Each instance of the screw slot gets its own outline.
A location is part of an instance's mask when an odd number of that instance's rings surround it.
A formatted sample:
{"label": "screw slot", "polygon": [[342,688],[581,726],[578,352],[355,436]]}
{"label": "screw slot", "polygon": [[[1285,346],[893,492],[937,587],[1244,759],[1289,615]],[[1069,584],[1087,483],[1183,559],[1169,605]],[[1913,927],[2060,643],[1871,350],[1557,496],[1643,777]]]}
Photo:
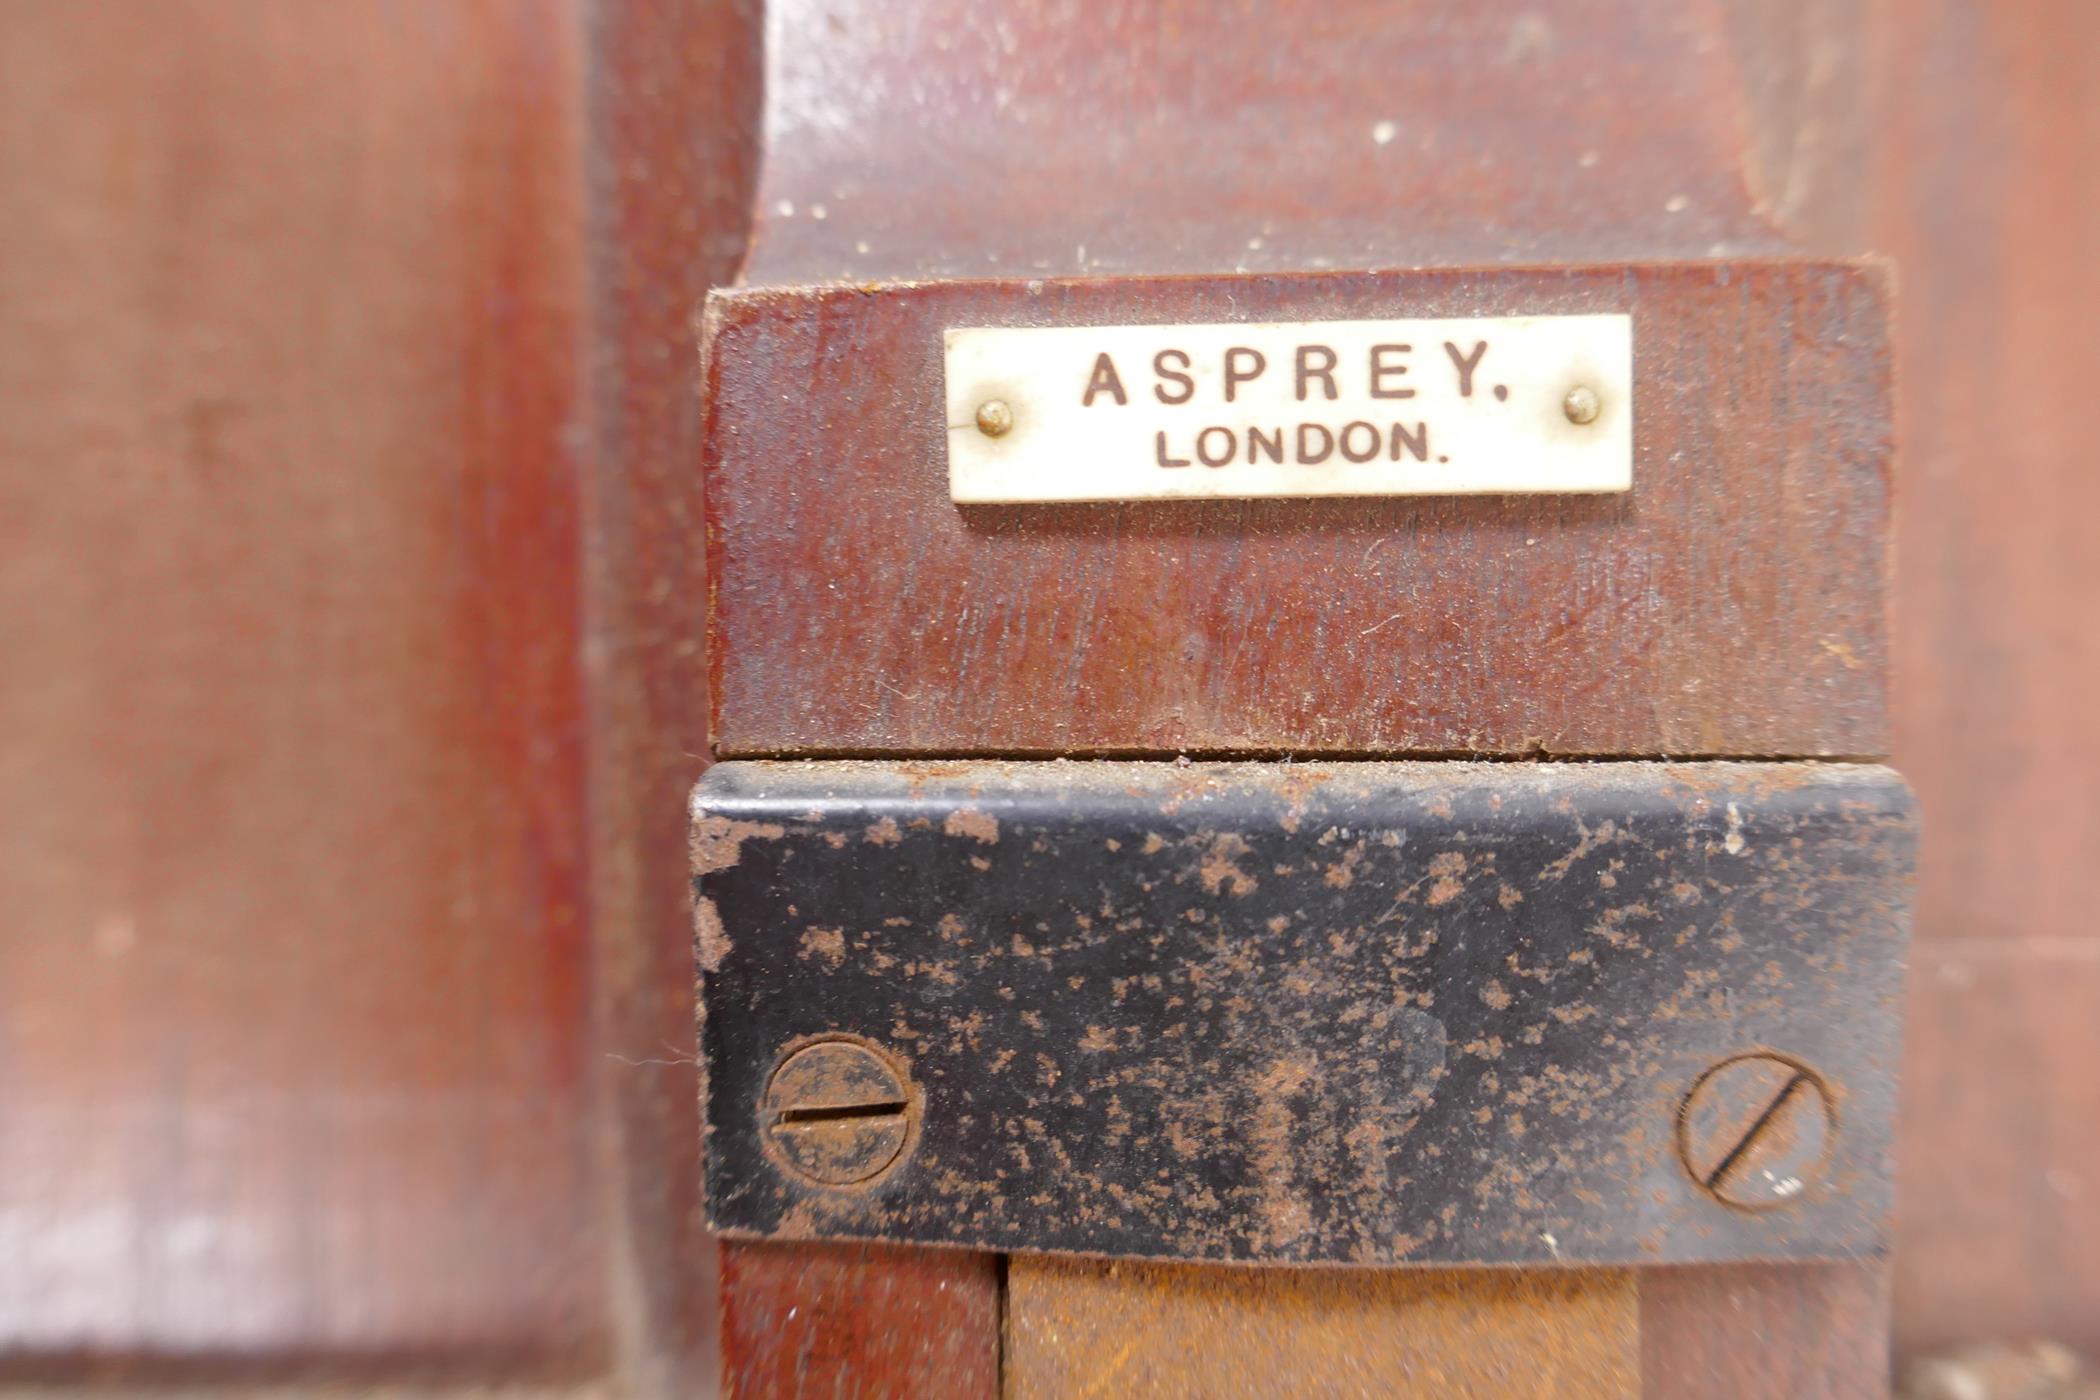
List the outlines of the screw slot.
{"label": "screw slot", "polygon": [[1770,1210],[1790,1204],[1820,1177],[1836,1131],[1829,1089],[1812,1069],[1786,1057],[1757,1051],[1721,1062],[1703,1075],[1684,1100],[1677,1120],[1681,1162],[1696,1183],[1720,1201],[1744,1210]]}
{"label": "screw slot", "polygon": [[780,1062],[769,1081],[760,1113],[761,1128],[777,1163],[807,1183],[834,1187],[862,1185],[883,1176],[899,1163],[916,1122],[917,1104],[905,1077],[886,1056],[859,1042],[839,1039],[816,1042],[791,1053]]}
{"label": "screw slot", "polygon": [[780,1125],[839,1121],[856,1118],[875,1118],[903,1115],[907,1109],[907,1104],[901,1100],[826,1107],[807,1107],[783,1109],[779,1112],[776,1122]]}

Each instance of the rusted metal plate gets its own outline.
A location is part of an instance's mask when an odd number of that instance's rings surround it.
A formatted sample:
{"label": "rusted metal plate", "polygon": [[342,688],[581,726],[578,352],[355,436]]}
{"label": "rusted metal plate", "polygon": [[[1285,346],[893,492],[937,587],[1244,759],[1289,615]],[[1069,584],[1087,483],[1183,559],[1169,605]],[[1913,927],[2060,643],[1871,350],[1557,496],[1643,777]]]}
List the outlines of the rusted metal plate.
{"label": "rusted metal plate", "polygon": [[[1889,406],[1885,280],[1873,265],[1795,261],[740,290],[715,294],[707,316],[705,452],[715,739],[723,756],[858,753],[1189,753],[1861,756],[1887,751],[1884,675]],[[1605,495],[988,505],[950,501],[942,339],[951,328],[1304,322],[1626,314],[1633,323],[1633,490]]]}
{"label": "rusted metal plate", "polygon": [[[1908,792],[1886,768],[1822,764],[1292,764],[755,762],[717,765],[695,793],[694,836],[712,1222],[732,1234],[871,1239],[1160,1258],[1380,1264],[1403,1262],[1586,1263],[1857,1256],[1880,1248],[1888,1204],[1889,1119],[1913,838]],[[1688,1097],[1716,1065],[1761,1051],[1813,1076],[1787,1103],[1828,1105],[1821,1154],[1803,1158],[1799,1117],[1762,1154],[1701,1136],[1756,1128],[1759,1115],[1681,1114]],[[826,1043],[858,1047],[830,1077],[774,1069]],[[1793,1181],[1741,1186],[1731,1168],[1779,1162]],[[1751,1074],[1723,1077],[1733,1103]]]}

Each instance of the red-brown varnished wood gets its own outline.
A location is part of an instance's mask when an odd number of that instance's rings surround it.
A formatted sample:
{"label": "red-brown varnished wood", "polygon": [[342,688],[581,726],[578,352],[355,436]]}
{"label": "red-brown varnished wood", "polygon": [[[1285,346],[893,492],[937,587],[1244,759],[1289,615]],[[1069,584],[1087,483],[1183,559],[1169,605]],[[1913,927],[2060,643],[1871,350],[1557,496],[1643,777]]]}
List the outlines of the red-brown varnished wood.
{"label": "red-brown varnished wood", "polygon": [[[1305,6],[995,3],[775,5],[764,194],[752,155],[711,151],[754,105],[756,5],[75,0],[0,14],[0,811],[0,1373],[576,1379],[629,1365],[674,1394],[708,1371],[708,1252],[693,1224],[677,791],[700,761],[689,300],[733,260],[755,204],[762,244],[749,279],[1307,269],[1430,262],[1893,251],[1901,270],[1896,751],[1925,803],[1927,841],[1895,1298],[1902,1346],[2044,1331],[2099,1350],[2091,1094],[2100,983],[2082,882],[2095,774],[2079,720],[2100,676],[2084,403],[2094,373],[2093,22],[2080,0],[1983,7],[1949,0]],[[1647,1365],[1755,1364],[1758,1328],[1702,1329],[1738,1286],[1701,1270],[1709,1295],[1643,1316]],[[1830,1306],[1818,1324],[1872,1327],[1871,1310]],[[1665,1329],[1693,1350],[1657,1361]]]}
{"label": "red-brown varnished wood", "polygon": [[[726,754],[830,751],[1853,755],[1885,749],[1885,554],[1889,480],[1886,315],[1881,279],[1870,265],[1770,262],[1086,282],[934,283],[897,288],[728,293],[711,303],[708,344],[708,506],[717,745]],[[1408,315],[1630,312],[1636,328],[1634,489],[1627,495],[957,507],[948,500],[940,331],[955,324],[1095,324],[1360,318]]]}
{"label": "red-brown varnished wood", "polygon": [[11,7],[0,19],[0,161],[6,192],[0,435],[0,794],[8,835],[0,855],[0,1375],[588,1382],[681,1396],[713,1385],[718,1301],[699,1219],[681,794],[704,750],[691,449],[696,305],[739,255],[755,155],[755,5],[324,5],[190,0]]}
{"label": "red-brown varnished wood", "polygon": [[2100,7],[2074,0],[1980,7],[1946,0],[1883,0],[1877,7],[1876,239],[1902,263],[1899,422],[1904,462],[1897,504],[1896,758],[1913,780],[1924,816],[1910,1042],[1899,1138],[1895,1329],[1899,1352],[2041,1335],[2100,1354],[2100,943],[2090,878],[2100,839],[2100,757],[2090,738],[2100,678],[2100,555],[2090,536],[2100,509],[2091,404],[2099,373],[2100,128],[2091,94],[2100,82]]}
{"label": "red-brown varnished wood", "polygon": [[1749,1396],[1776,1400],[1848,1400],[1887,1392],[1889,1382],[1888,1331],[1889,1309],[1888,1268],[1883,1260],[1855,1263],[1657,1268],[1638,1271],[1641,1393],[1659,1400],[1743,1400]]}
{"label": "red-brown varnished wood", "polygon": [[850,1396],[868,1400],[987,1400],[998,1393],[1000,1380],[1000,1293],[998,1272],[984,1256],[949,1251],[738,1242],[725,1246],[723,1340],[726,1392],[731,1397]]}
{"label": "red-brown varnished wood", "polygon": [[585,295],[576,13],[565,5],[170,3],[9,6],[0,51],[6,254],[0,257],[0,666],[0,904],[0,1369],[137,1366],[157,1377],[299,1370],[580,1377],[606,1365],[610,1321],[596,1173],[580,585],[579,478],[568,440],[586,407],[578,370]]}
{"label": "red-brown varnished wood", "polygon": [[607,1133],[606,1234],[620,1369],[640,1394],[702,1394],[720,1382],[718,1247],[701,1220],[688,899],[685,888],[685,793],[706,762],[706,673],[695,601],[706,593],[702,554],[697,548],[700,481],[690,469],[699,427],[692,321],[707,287],[729,278],[741,254],[756,163],[759,8],[755,0],[700,4],[682,0],[622,0],[587,12],[588,67],[582,91],[588,148],[590,329],[584,352],[594,417],[585,522],[592,833],[598,1034]]}
{"label": "red-brown varnished wood", "polygon": [[[1795,3],[1436,8],[1402,15],[1367,2],[1280,13],[1109,4],[1079,23],[1028,0],[972,6],[970,15],[792,2],[774,6],[769,26],[767,153],[749,281],[761,283],[967,275],[1024,278],[1107,273],[1305,270],[1433,263],[1699,257],[1802,249],[1843,255],[1860,249],[1858,14]],[[1059,728],[1049,742],[982,711],[948,723],[976,701],[952,665],[926,662],[945,642],[938,632],[905,645],[908,658],[845,669],[809,622],[837,616],[828,600],[771,599],[772,624],[786,638],[772,697],[825,721],[800,728],[720,691],[721,736],[734,748],[747,720],[813,748],[847,748],[888,727],[895,745],[1068,747],[1077,707],[1064,681],[1024,694],[1033,719]],[[1031,609],[1093,579],[1063,560],[1030,592],[999,573],[971,627],[1007,647]],[[876,510],[804,563],[848,594],[860,586],[856,550],[919,531],[923,520]],[[1678,1274],[1678,1299],[1799,1317],[1784,1280],[1759,1295],[1722,1270]],[[1642,1337],[1643,1364],[1672,1377],[1714,1353],[1684,1331],[1700,1305],[1660,1311]],[[1155,638],[1146,660],[1175,674],[1231,675],[1232,666],[1209,655],[1209,616]],[[1248,743],[1199,706],[1148,731],[1118,735],[1116,747],[1179,746],[1208,731],[1227,750]],[[1218,509],[1219,521],[1173,520],[1152,534],[1200,550],[1222,548],[1271,506]],[[1880,1345],[1879,1312],[1826,1309],[1819,1348],[1869,1358]],[[894,421],[875,413],[812,468],[829,472],[886,451]],[[839,696],[790,696],[786,645],[842,682]],[[1030,542],[986,528],[961,545],[995,564]],[[1020,642],[1080,654],[1091,637],[1076,633]],[[831,347],[842,375],[865,346],[848,336]],[[1880,691],[1879,633],[1862,682]],[[1887,743],[1879,710],[1858,752]],[[1294,731],[1279,749],[1309,752],[1320,739]],[[1847,1288],[1871,1291],[1872,1268],[1850,1271]],[[1059,542],[1076,557],[1089,533],[1080,526]],[[1451,749],[1497,746],[1466,734]],[[1510,1358],[1480,1356],[1483,1377]],[[910,730],[923,706],[940,722]]]}
{"label": "red-brown varnished wood", "polygon": [[1830,59],[1805,45],[1765,42],[1756,61],[1735,36],[1763,37],[1799,0],[1593,0],[1395,5],[1383,0],[1218,5],[1212,0],[924,0],[779,0],[768,6],[767,150],[747,280],[758,285],[928,277],[1024,277],[1677,258],[1787,251],[1772,193],[1799,194],[1798,142],[1752,144],[1755,97],[1741,77],[1746,61],[1794,74]]}

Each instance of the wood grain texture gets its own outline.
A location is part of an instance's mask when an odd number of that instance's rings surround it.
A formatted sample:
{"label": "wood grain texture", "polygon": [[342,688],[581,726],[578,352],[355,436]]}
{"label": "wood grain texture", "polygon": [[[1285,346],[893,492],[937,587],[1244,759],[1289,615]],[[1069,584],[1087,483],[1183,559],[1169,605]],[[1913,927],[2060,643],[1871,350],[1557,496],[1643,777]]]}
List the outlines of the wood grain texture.
{"label": "wood grain texture", "polygon": [[593,1160],[578,477],[564,440],[580,409],[582,178],[573,134],[578,53],[560,7],[197,3],[9,6],[0,58],[8,251],[0,260],[0,491],[0,795],[10,835],[0,846],[0,1114],[0,1367],[140,1361],[162,1376],[280,1369],[576,1376],[603,1366],[609,1325]]}
{"label": "wood grain texture", "polygon": [[[718,296],[710,308],[708,503],[717,746],[725,754],[892,751],[1848,755],[1883,749],[1888,421],[1885,303],[1873,267],[1783,262],[1253,278],[963,284]],[[948,325],[1370,318],[1401,308],[1421,316],[1628,311],[1636,322],[1634,491],[1622,496],[955,507],[946,492],[939,332]]]}
{"label": "wood grain texture", "polygon": [[1646,1396],[1671,1400],[1849,1400],[1887,1393],[1888,1272],[1885,1264],[1753,1265],[1601,1271],[1525,1272],[1227,1270],[1119,1262],[1016,1257],[1009,1266],[1005,1343],[1009,1396],[1217,1394]]}
{"label": "wood grain texture", "polygon": [[863,1400],[964,1400],[983,1400],[999,1392],[999,1271],[985,1256],[951,1252],[737,1242],[725,1247],[723,1261],[723,1350],[727,1394],[731,1397],[846,1396]]}
{"label": "wood grain texture", "polygon": [[1714,0],[1581,0],[1411,5],[1355,0],[1304,5],[1168,0],[933,0],[901,10],[890,0],[782,0],[769,6],[766,159],[747,278],[755,285],[929,277],[1052,276],[1728,256],[1786,249],[1766,187],[1782,188],[1793,161],[1753,163],[1747,133],[1753,119],[1725,6]]}
{"label": "wood grain texture", "polygon": [[1970,1342],[2046,1336],[2091,1355],[2100,1350],[2100,1208],[2100,1074],[2100,945],[2083,933],[2059,937],[1932,939],[1915,945],[1903,1103],[1899,1112],[1897,1330],[1898,1355],[1945,1351]]}
{"label": "wood grain texture", "polygon": [[1660,1400],[1856,1400],[1889,1392],[1889,1273],[1884,1261],[1818,1265],[1736,1265],[1707,1268],[1653,1268],[1638,1273],[1642,1393]]}
{"label": "wood grain texture", "polygon": [[706,590],[698,533],[699,479],[689,468],[699,428],[692,320],[708,286],[728,279],[740,255],[755,172],[759,18],[756,0],[702,4],[676,0],[623,0],[593,7],[585,18],[590,57],[583,90],[589,189],[591,456],[584,518],[591,748],[591,822],[597,1035],[608,1139],[605,1223],[620,1370],[639,1394],[706,1394],[720,1382],[718,1247],[700,1221],[700,1150],[690,976],[691,912],[681,883],[663,876],[685,864],[684,794],[705,764],[706,674],[695,602]]}
{"label": "wood grain texture", "polygon": [[1097,1396],[1137,1397],[1198,1395],[1495,1397],[1553,1395],[1585,1400],[1640,1395],[1637,1288],[1633,1271],[1497,1272],[1222,1269],[1106,1261],[1017,1258],[1009,1265],[1005,1392],[1013,1400]]}
{"label": "wood grain texture", "polygon": [[1012,1397],[1181,1394],[1507,1396],[1647,1396],[1667,1400],[1850,1400],[1887,1393],[1888,1271],[1884,1263],[1673,1267],[1617,1271],[1346,1271],[1258,1270],[1018,1257],[1009,1264],[1006,1339],[1007,1393]]}
{"label": "wood grain texture", "polygon": [[9,194],[0,353],[0,640],[15,671],[0,689],[0,883],[12,911],[0,971],[0,1375],[226,1382],[229,1378],[571,1384],[616,1374],[635,1393],[693,1394],[714,1382],[717,1296],[698,1209],[683,887],[647,874],[683,864],[682,793],[704,744],[698,626],[678,600],[701,592],[677,501],[698,496],[679,444],[695,430],[690,323],[706,285],[728,275],[747,226],[757,71],[755,6],[190,1],[9,7],[0,18],[0,165]]}
{"label": "wood grain texture", "polygon": [[2092,855],[2100,849],[2100,758],[2090,739],[2093,694],[2100,692],[2099,555],[2089,537],[2100,506],[2088,405],[2100,372],[2100,267],[2091,254],[2100,241],[2100,129],[2091,95],[2100,81],[2100,8],[2074,0],[1980,7],[1944,0],[1884,0],[1877,8],[1874,231],[1902,264],[1898,627],[1895,755],[1916,786],[1924,819],[1910,1059],[1901,1122],[1894,1329],[1900,1354],[2034,1334],[2100,1353],[2100,1112],[2095,1111],[2093,1066],[2100,1061],[2100,932],[2092,917]]}
{"label": "wood grain texture", "polygon": [[[572,1376],[662,1337],[704,1348],[706,1309],[608,1316],[602,1288],[706,1290],[671,1181],[680,1069],[605,1061],[577,1018],[626,1060],[675,1059],[684,930],[666,925],[650,856],[574,833],[577,793],[643,842],[672,777],[580,776],[563,714],[614,715],[633,754],[659,720],[690,754],[694,618],[678,543],[682,461],[659,466],[686,412],[671,287],[734,257],[751,201],[691,184],[694,128],[642,138],[651,103],[704,105],[741,70],[708,66],[708,6],[75,2],[6,7],[0,458],[0,794],[11,822],[0,865],[12,921],[0,946],[0,1286],[7,1358],[141,1358],[206,1376],[327,1359],[352,1371]],[[1376,0],[1325,5],[1282,43],[1260,7],[1068,6],[1036,0],[927,11],[799,0],[775,8],[773,147],[762,198],[755,278],[948,272],[1029,275],[1535,257],[1884,248],[1902,268],[1897,753],[1923,796],[1928,836],[1896,1328],[1906,1350],[2015,1329],[2099,1347],[2089,1074],[2100,1010],[2083,884],[2095,772],[2080,722],[2100,671],[2083,402],[2094,375],[2093,10],[2075,0],[1996,6],[1917,0],[1391,8]],[[596,1233],[608,1191],[572,1111],[608,1077],[633,1100],[618,1172],[643,1193],[612,1235]],[[564,512],[609,513],[588,648],[612,679],[560,680],[577,643]],[[624,500],[596,504],[579,403],[613,404],[630,370],[650,384],[615,437],[636,473]],[[579,33],[598,32],[594,128],[661,144],[625,166],[576,141]],[[620,933],[577,928],[579,839],[591,889],[643,932],[602,986],[586,968]],[[581,391],[558,365],[622,323],[635,335]],[[1443,35],[1471,65],[1469,87],[1429,61]],[[626,208],[584,218],[574,176]],[[570,276],[582,229],[601,301]],[[618,299],[666,288],[631,318]],[[645,698],[606,698],[639,674]]]}
{"label": "wood grain texture", "polygon": [[[1028,0],[972,5],[969,14],[792,0],[771,9],[766,164],[746,279],[756,283],[957,275],[1028,277],[1107,273],[1272,270],[1516,259],[1713,256],[1804,247],[1856,252],[1862,179],[1856,6],[1774,0],[1720,4],[1430,7],[1402,15],[1369,0],[1291,12],[1119,4],[1091,8],[1082,24],[1064,7]],[[940,642],[904,644],[898,664],[855,669],[839,695],[787,699],[854,717],[835,731],[856,742],[924,706],[955,706],[956,667],[923,662]],[[808,562],[852,593],[859,550],[887,536],[922,547],[911,520],[878,512],[879,534],[847,522]],[[1148,639],[1146,666],[1207,666],[1208,617]],[[1224,520],[1170,520],[1154,534],[1200,553],[1225,548],[1247,522],[1228,508]],[[827,638],[774,598],[753,602],[821,670]],[[1033,597],[1010,589],[978,595],[995,613],[971,624],[987,635],[1011,634]],[[1117,737],[1133,749],[1184,742],[1211,718],[1199,708],[1191,721]],[[1839,1310],[1829,1322],[1871,1353],[1878,1317]],[[1718,1304],[1736,1287],[1721,1270],[1679,1275]],[[1665,1347],[1696,1309],[1675,1309],[1649,1330],[1649,1344]],[[1040,573],[1046,590],[1067,588],[1077,549]],[[914,593],[892,625],[921,626],[925,605]],[[830,347],[840,373],[862,346],[849,336]],[[952,742],[959,726],[942,724],[904,742]],[[1250,1339],[1219,1335],[1225,1357]],[[882,435],[847,434],[857,453]],[[1070,689],[1054,677],[1045,709]],[[811,729],[813,746],[841,742]]]}

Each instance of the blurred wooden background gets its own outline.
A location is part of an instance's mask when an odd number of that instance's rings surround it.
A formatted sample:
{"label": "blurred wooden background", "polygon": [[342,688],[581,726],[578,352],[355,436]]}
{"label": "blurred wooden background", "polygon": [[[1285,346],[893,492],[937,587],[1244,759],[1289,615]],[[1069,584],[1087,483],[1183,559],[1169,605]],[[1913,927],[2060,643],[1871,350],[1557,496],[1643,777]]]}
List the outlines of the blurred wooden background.
{"label": "blurred wooden background", "polygon": [[[713,1250],[697,1225],[681,797],[705,748],[694,513],[692,308],[743,256],[761,147],[758,6],[660,0],[0,0],[0,992],[0,1379],[420,1378],[694,1390],[713,1367]],[[1777,246],[1893,254],[1900,280],[1897,759],[1919,790],[1927,825],[1905,1097],[1894,1328],[1898,1350],[2037,1333],[2100,1352],[2100,938],[2079,892],[2100,841],[2100,762],[2083,730],[2100,684],[2100,552],[2087,537],[2100,497],[2086,412],[2099,376],[2100,9],[2081,0],[1589,2],[1572,9],[1463,7],[1530,44],[1550,17],[1699,59],[1654,80],[1723,114],[1744,207]],[[1158,89],[1123,94],[1154,122],[1259,46],[1262,6],[1227,6]],[[775,91],[775,132],[823,135],[830,84],[908,78],[840,70]],[[1054,220],[1132,199],[1149,175],[1136,157],[1060,194]],[[786,43],[902,7],[795,0],[772,21]],[[774,276],[818,266],[807,222],[763,239]],[[1444,4],[1341,6],[1343,23],[1437,26]],[[1081,67],[1138,12],[1115,0],[1062,58]],[[1615,77],[1614,123],[1641,126],[1639,65]],[[936,240],[949,210],[887,213]],[[1569,234],[1595,235],[1595,206],[1567,206]],[[1066,8],[1001,0],[1025,26]],[[1289,265],[1289,218],[1280,218],[1270,265]]]}

